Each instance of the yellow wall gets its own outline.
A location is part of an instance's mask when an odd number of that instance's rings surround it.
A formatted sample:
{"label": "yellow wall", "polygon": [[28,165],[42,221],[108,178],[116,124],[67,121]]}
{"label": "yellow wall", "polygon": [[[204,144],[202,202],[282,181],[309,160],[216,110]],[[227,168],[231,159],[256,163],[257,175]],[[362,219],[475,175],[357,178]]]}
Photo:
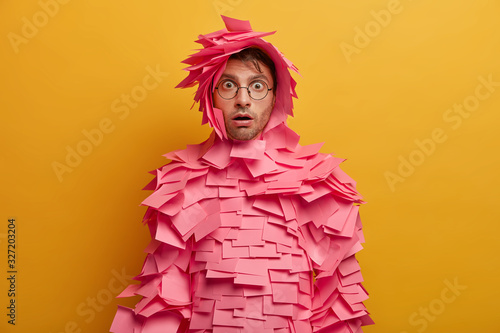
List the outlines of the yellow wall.
{"label": "yellow wall", "polygon": [[[484,0],[452,1],[407,0],[335,1],[293,1],[233,0],[195,1],[5,0],[0,3],[1,198],[1,227],[0,332],[107,332],[118,303],[131,306],[131,301],[110,299],[140,270],[149,234],[140,222],[145,208],[137,206],[148,193],[140,190],[153,177],[146,172],[164,164],[163,153],[205,140],[210,130],[200,126],[201,114],[190,108],[195,89],[173,89],[186,75],[180,62],[197,47],[196,36],[223,28],[219,13],[250,21],[256,31],[279,31],[268,39],[299,67],[296,117],[288,122],[302,137],[301,143],[326,142],[322,150],[348,159],[343,168],[356,180],[368,204],[361,208],[367,242],[359,257],[370,297],[366,304],[377,324],[364,330],[369,333],[458,332],[499,332],[498,313],[499,244],[498,175],[500,84],[500,2]],[[7,324],[7,218],[16,218],[16,327]],[[128,107],[124,99],[133,92],[136,97]],[[72,149],[87,156],[72,156]]]}

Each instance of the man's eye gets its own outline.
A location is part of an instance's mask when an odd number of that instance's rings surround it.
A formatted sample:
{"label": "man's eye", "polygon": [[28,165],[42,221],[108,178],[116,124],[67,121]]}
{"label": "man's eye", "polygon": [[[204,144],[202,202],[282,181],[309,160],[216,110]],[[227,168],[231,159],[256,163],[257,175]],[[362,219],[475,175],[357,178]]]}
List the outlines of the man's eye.
{"label": "man's eye", "polygon": [[225,89],[233,89],[235,86],[236,85],[232,82],[230,81],[226,81],[222,83],[222,87]]}
{"label": "man's eye", "polygon": [[258,82],[253,82],[250,86],[251,89],[255,91],[261,91],[265,89],[265,84],[263,82],[257,81]]}

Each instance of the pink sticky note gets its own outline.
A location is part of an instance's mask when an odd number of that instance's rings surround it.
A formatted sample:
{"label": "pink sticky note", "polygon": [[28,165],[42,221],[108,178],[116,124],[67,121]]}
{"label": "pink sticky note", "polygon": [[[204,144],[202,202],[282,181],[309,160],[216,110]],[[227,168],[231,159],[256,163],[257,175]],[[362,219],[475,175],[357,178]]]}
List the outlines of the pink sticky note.
{"label": "pink sticky note", "polygon": [[[213,317],[214,316],[213,312],[199,312],[195,311],[192,315],[190,322],[190,327],[189,325],[190,330],[195,330],[199,329],[200,330],[209,329],[212,327]],[[163,332],[177,332],[176,330],[172,331],[168,331],[164,330]]]}
{"label": "pink sticky note", "polygon": [[241,197],[236,197],[234,198],[226,198],[220,199],[220,211],[223,212],[237,212],[242,210],[243,206],[243,200],[245,200]]}
{"label": "pink sticky note", "polygon": [[217,229],[221,226],[221,216],[218,214],[212,214],[208,216],[207,216],[204,222],[197,225],[194,232],[195,236],[195,240],[198,241]]}
{"label": "pink sticky note", "polygon": [[338,210],[336,210],[334,214],[329,217],[326,224],[329,227],[334,229],[340,232],[343,228],[348,215],[349,215],[350,211],[352,207],[352,202],[347,201],[339,199],[336,200],[338,206]]}
{"label": "pink sticky note", "polygon": [[242,246],[259,245],[263,245],[266,243],[265,242],[262,238],[262,230],[239,230],[238,232],[237,230],[238,235],[237,239],[233,240],[232,246]]}
{"label": "pink sticky note", "polygon": [[233,310],[229,310],[215,309],[214,312],[213,323],[214,325],[229,326],[243,327],[245,322],[245,318],[241,318],[235,317],[233,315]]}
{"label": "pink sticky note", "polygon": [[214,247],[213,252],[202,252],[200,251],[195,253],[195,259],[196,261],[215,262],[219,262],[221,257],[222,247],[220,243],[216,242]]}
{"label": "pink sticky note", "polygon": [[[188,178],[188,180],[191,180],[195,178],[201,177],[208,174],[210,169],[210,168],[207,167],[205,165],[203,168],[197,169],[193,169],[187,174]],[[206,179],[206,177],[203,177],[203,179]],[[202,163],[201,165],[203,165]]]}
{"label": "pink sticky note", "polygon": [[301,247],[300,248],[297,244],[297,240],[294,239],[293,245],[292,246],[288,246],[281,244],[276,244],[278,253],[291,254],[302,255],[304,252]]}
{"label": "pink sticky note", "polygon": [[248,285],[259,286],[265,286],[269,285],[269,281],[267,277],[265,276],[252,275],[248,274],[238,273],[234,280],[235,285],[236,284]]}
{"label": "pink sticky note", "polygon": [[272,242],[277,243],[283,244],[288,246],[292,245],[293,236],[287,233],[286,228],[270,223],[265,223],[262,235],[262,239]]}
{"label": "pink sticky note", "polygon": [[258,296],[259,297],[250,297],[246,299],[245,307],[241,309],[235,309],[234,315],[238,317],[243,317],[247,320],[247,318],[251,318],[256,319],[261,321],[266,319],[266,317],[263,313],[263,302],[262,297]]}
{"label": "pink sticky note", "polygon": [[270,182],[268,188],[272,190],[273,189],[285,191],[288,190],[298,190],[301,186],[302,185],[302,181],[290,180],[284,180],[280,181]]}
{"label": "pink sticky note", "polygon": [[228,237],[228,235],[232,229],[230,228],[225,228],[221,227],[210,233],[210,237],[212,237],[216,240],[220,242],[221,242]]}
{"label": "pink sticky note", "polygon": [[184,194],[182,193],[177,193],[176,195],[172,194],[173,196],[169,199],[165,201],[165,203],[158,208],[158,211],[162,213],[167,215],[172,216],[176,214],[181,210],[182,206],[184,203]]}
{"label": "pink sticky note", "polygon": [[288,226],[294,224],[293,222],[291,223],[290,223],[286,221],[282,217],[273,215],[269,215],[267,221],[269,223],[274,224],[288,228]]}
{"label": "pink sticky note", "polygon": [[177,305],[186,304],[190,304],[190,278],[188,274],[182,271],[174,265],[173,265],[162,274],[162,286],[160,294],[162,298],[169,302]]}
{"label": "pink sticky note", "polygon": [[230,178],[248,180],[253,180],[254,178],[248,169],[247,165],[248,164],[243,161],[238,159],[233,162],[227,169],[227,177]]}
{"label": "pink sticky note", "polygon": [[219,262],[208,262],[206,268],[207,266],[207,269],[225,272],[234,273],[236,269],[236,265],[238,261],[239,260],[234,258],[232,259],[224,259]]}
{"label": "pink sticky note", "polygon": [[267,214],[261,210],[254,207],[253,206],[253,201],[255,200],[246,200],[244,203],[241,213],[245,215],[258,216],[266,216],[270,214]]}
{"label": "pink sticky note", "polygon": [[283,164],[288,166],[299,167],[303,167],[306,163],[306,159],[300,159],[296,158],[294,153],[290,153],[282,152],[275,150],[269,150],[267,152],[271,158],[277,162],[278,163]]}
{"label": "pink sticky note", "polygon": [[264,155],[264,158],[257,160],[250,160],[246,162],[246,164],[253,177],[257,177],[275,170],[277,169],[277,167],[274,161],[266,155]]}
{"label": "pink sticky note", "polygon": [[293,305],[291,304],[282,304],[274,302],[272,296],[263,296],[264,300],[263,313],[265,314],[283,316],[290,316],[290,318],[293,314]]}
{"label": "pink sticky note", "polygon": [[182,316],[179,315],[172,312],[167,312],[163,311],[165,312],[160,312],[146,319],[144,324],[142,328],[142,332],[147,333],[161,333],[166,331],[173,332],[177,331],[182,319]]}
{"label": "pink sticky note", "polygon": [[264,153],[266,146],[266,141],[262,140],[250,140],[248,141],[233,141],[233,145],[230,153],[231,157],[236,157],[255,160],[261,159],[264,157]]}
{"label": "pink sticky note", "polygon": [[283,270],[291,270],[293,266],[293,258],[291,254],[284,254],[279,258],[269,258],[267,264],[268,268],[270,269]]}
{"label": "pink sticky note", "polygon": [[222,296],[221,300],[216,302],[216,305],[215,305],[217,309],[229,309],[244,308],[246,303],[246,299],[244,297],[236,296]]}
{"label": "pink sticky note", "polygon": [[283,211],[282,211],[280,202],[279,202],[276,197],[276,200],[272,200],[269,198],[261,198],[257,197],[254,202],[253,205],[255,207],[265,211],[276,215],[283,216]]}
{"label": "pink sticky note", "polygon": [[312,185],[314,190],[313,192],[307,193],[301,195],[306,201],[310,202],[319,198],[323,196],[331,193],[331,188],[326,185],[320,183],[318,184],[314,184]]}
{"label": "pink sticky note", "polygon": [[215,246],[215,240],[213,239],[204,239],[197,242],[193,245],[193,250],[196,251],[213,252],[213,250]]}
{"label": "pink sticky note", "polygon": [[154,253],[155,261],[159,272],[162,272],[176,262],[179,257],[179,249],[170,246],[166,244],[162,244]]}
{"label": "pink sticky note", "polygon": [[247,274],[264,276],[267,277],[268,275],[268,260],[259,258],[254,258],[250,259],[240,259],[237,261],[235,271],[239,273],[243,273]]}
{"label": "pink sticky note", "polygon": [[237,186],[238,184],[238,180],[236,179],[232,179],[227,177],[227,171],[226,169],[218,170],[214,168],[212,168],[210,172],[207,174],[206,181],[206,185],[209,186]]}
{"label": "pink sticky note", "polygon": [[292,256],[292,267],[290,271],[291,272],[298,272],[311,271],[312,269],[311,263],[306,256]]}
{"label": "pink sticky note", "polygon": [[283,196],[279,196],[279,198],[282,210],[284,213],[285,219],[288,221],[292,219],[295,219],[296,217],[295,211],[293,205],[290,200],[289,198]]}
{"label": "pink sticky note", "polygon": [[324,143],[315,143],[317,144],[313,144],[305,146],[301,146],[297,147],[295,155],[296,158],[300,158],[307,157],[317,154]]}
{"label": "pink sticky note", "polygon": [[221,15],[222,18],[228,31],[252,31],[252,28],[249,21],[240,20]]}
{"label": "pink sticky note", "polygon": [[267,328],[272,328],[276,329],[280,328],[287,327],[288,323],[288,319],[286,317],[274,315],[267,315],[266,320],[264,323],[264,327]]}
{"label": "pink sticky note", "polygon": [[340,278],[340,283],[344,286],[360,283],[364,281],[363,277],[360,271],[358,271],[351,274],[344,276]]}
{"label": "pink sticky note", "polygon": [[[161,276],[156,276],[152,279],[148,281],[150,282],[146,284],[141,284],[141,287],[137,290],[136,294],[139,295],[144,296],[143,301],[144,299],[146,304],[142,306],[146,306],[148,301],[147,299],[151,298],[157,295],[158,293],[158,289],[161,282]],[[136,311],[140,311],[140,307],[136,306]]]}
{"label": "pink sticky note", "polygon": [[118,308],[114,319],[109,332],[132,333],[134,332],[135,314],[133,310],[129,308],[122,306],[118,305]]}
{"label": "pink sticky note", "polygon": [[196,312],[204,312],[208,313],[213,312],[215,301],[216,303],[216,300],[210,299],[196,299],[196,300],[193,307],[194,308]]}
{"label": "pink sticky note", "polygon": [[353,294],[357,292],[358,290],[358,284],[352,284],[344,286],[343,285],[339,283],[338,285],[338,289],[341,294]]}
{"label": "pink sticky note", "polygon": [[239,327],[221,326],[214,326],[213,329],[213,333],[241,333],[241,329]]}
{"label": "pink sticky note", "polygon": [[138,284],[130,284],[116,297],[118,298],[131,297],[136,295],[136,293],[139,289],[142,286]]}
{"label": "pink sticky note", "polygon": [[277,126],[268,132],[269,136],[266,136],[266,140],[269,146],[271,147],[287,149],[289,151],[294,151],[296,148],[300,139],[299,135],[282,123]]}
{"label": "pink sticky note", "polygon": [[300,188],[289,188],[285,189],[285,188],[272,189],[268,188],[265,193],[270,195],[273,194],[300,194],[300,191],[302,191],[303,187],[302,185]]}
{"label": "pink sticky note", "polygon": [[252,196],[265,193],[267,191],[269,184],[261,181],[249,181],[241,180],[239,184],[239,187],[241,191],[245,191],[247,195],[248,196]]}
{"label": "pink sticky note", "polygon": [[232,146],[228,143],[222,142],[218,142],[218,144],[212,146],[210,150],[209,150],[204,154],[202,159],[210,164],[215,166],[219,169],[223,169],[230,163],[231,159],[229,155]]}
{"label": "pink sticky note", "polygon": [[245,196],[245,192],[244,191],[240,191],[239,187],[235,186],[236,187],[220,187],[218,191],[219,191],[219,197],[222,198],[226,198],[243,197]]}
{"label": "pink sticky note", "polygon": [[177,192],[169,193],[171,194],[166,194],[162,193],[162,188],[160,188],[160,189],[149,196],[140,204],[156,208],[160,207],[177,195]]}
{"label": "pink sticky note", "polygon": [[362,250],[363,248],[363,247],[359,241],[358,241],[345,253],[345,257],[351,256],[352,255]]}
{"label": "pink sticky note", "polygon": [[235,228],[230,228],[229,231],[226,236],[225,239],[230,240],[238,240],[239,230]]}
{"label": "pink sticky note", "polygon": [[175,193],[179,191],[184,188],[187,182],[189,173],[191,171],[187,171],[184,169],[177,169],[177,171],[182,172],[182,177],[177,179],[179,179],[180,180],[174,182],[164,183],[163,184],[160,191],[162,195],[165,195]]}
{"label": "pink sticky note", "polygon": [[368,295],[361,287],[357,288],[359,289],[358,293],[354,294],[343,294],[342,297],[350,304],[359,303],[364,301],[368,299]]}
{"label": "pink sticky note", "polygon": [[339,297],[334,304],[333,303],[332,309],[339,318],[344,321],[357,317],[361,315],[366,314],[366,311],[352,311],[345,300],[341,297]]}
{"label": "pink sticky note", "polygon": [[149,254],[148,254],[143,264],[141,272],[141,275],[149,275],[158,273],[158,269],[153,255]]}
{"label": "pink sticky note", "polygon": [[246,285],[244,288],[244,296],[246,297],[250,297],[268,295],[272,295],[272,289],[270,283],[267,284],[269,285],[263,286],[256,286]]}
{"label": "pink sticky note", "polygon": [[245,246],[235,247],[232,246],[230,241],[224,241],[223,243],[222,256],[224,259],[229,258],[247,258],[250,256],[249,252],[249,248]]}
{"label": "pink sticky note", "polygon": [[257,257],[266,258],[280,258],[281,254],[277,252],[277,249],[276,244],[271,243],[267,243],[263,245],[265,246],[250,246],[249,249],[249,256],[259,258]]}
{"label": "pink sticky note", "polygon": [[305,249],[309,256],[312,261],[320,265],[322,265],[326,258],[329,252],[330,244],[330,240],[326,237],[318,242],[313,236],[310,229],[315,230],[314,226],[311,228],[305,227],[301,229],[300,234],[298,240],[301,247]]}
{"label": "pink sticky note", "polygon": [[172,221],[175,226],[182,236],[186,234],[199,223],[203,221],[206,217],[206,214],[199,204],[195,203],[180,212],[176,215],[172,217]]}
{"label": "pink sticky note", "polygon": [[269,272],[271,281],[274,282],[289,282],[298,283],[299,281],[299,274],[297,273],[291,273],[286,271],[278,270],[270,270]]}
{"label": "pink sticky note", "polygon": [[236,212],[228,212],[226,213],[220,213],[220,219],[221,223],[220,225],[224,227],[240,227],[242,223],[243,217],[244,216],[236,214]]}
{"label": "pink sticky note", "polygon": [[206,182],[204,177],[200,177],[197,179],[191,180],[186,186],[185,190],[183,192],[184,196],[183,209],[195,203],[207,198],[214,198],[219,196],[219,191],[218,187],[205,186],[205,182]]}
{"label": "pink sticky note", "polygon": [[166,243],[179,248],[184,249],[186,246],[185,242],[181,238],[177,232],[171,227],[171,222],[169,217],[163,214],[158,214],[158,223],[155,238],[159,241]]}
{"label": "pink sticky note", "polygon": [[[302,293],[307,295],[311,295],[313,289],[313,285],[312,278],[305,278],[299,277],[299,289]],[[311,298],[306,298],[303,300],[299,299],[299,303],[304,305],[305,307],[307,301],[311,303]],[[310,308],[312,307],[307,307]]]}
{"label": "pink sticky note", "polygon": [[295,333],[313,333],[313,331],[310,323],[305,321],[297,320],[298,321],[293,321],[296,331]]}
{"label": "pink sticky note", "polygon": [[351,211],[350,209],[349,214],[347,217],[344,225],[341,231],[340,236],[350,237],[354,234],[354,230],[356,225],[357,219],[358,218],[359,206],[352,206]]}
{"label": "pink sticky note", "polygon": [[245,216],[247,215],[243,216],[241,224],[240,229],[245,229],[262,230],[264,225],[264,223],[266,223],[267,218],[264,216]]}
{"label": "pink sticky note", "polygon": [[358,262],[354,255],[342,260],[338,268],[340,273],[344,276],[348,275],[360,270],[360,267]]}
{"label": "pink sticky note", "polygon": [[207,270],[207,272],[206,277],[209,278],[213,279],[214,278],[218,278],[223,279],[232,278],[236,277],[237,274],[235,273],[223,272],[211,270]]}

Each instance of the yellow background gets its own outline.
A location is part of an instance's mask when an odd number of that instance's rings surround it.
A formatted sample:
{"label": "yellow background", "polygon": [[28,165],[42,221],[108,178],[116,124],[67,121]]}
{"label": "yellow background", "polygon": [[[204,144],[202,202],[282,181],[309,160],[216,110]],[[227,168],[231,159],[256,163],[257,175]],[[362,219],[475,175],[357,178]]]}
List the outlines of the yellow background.
{"label": "yellow background", "polygon": [[[249,21],[256,31],[279,31],[269,38],[299,69],[295,116],[288,124],[302,136],[301,144],[325,142],[322,150],[349,159],[342,166],[357,182],[368,204],[361,209],[367,243],[358,257],[371,299],[365,302],[377,325],[364,328],[368,333],[459,332],[500,332],[498,319],[500,227],[498,204],[500,73],[500,2],[491,0],[445,1],[416,0],[328,1],[288,1],[236,0],[204,1],[122,1],[74,0],[42,9],[56,0],[3,0],[0,5],[1,209],[0,332],[107,332],[118,304],[133,305],[130,300],[109,300],[124,283],[116,275],[133,276],[140,272],[150,234],[140,221],[146,208],[137,205],[150,193],[140,190],[153,178],[147,172],[166,163],[161,154],[204,140],[211,130],[200,126],[201,114],[191,107],[194,89],[173,89],[186,75],[182,61],[197,48],[196,35],[224,28],[219,13]],[[17,326],[7,325],[7,219],[14,217],[17,224]],[[473,103],[477,88],[483,97],[474,111],[447,121],[454,104]],[[53,162],[66,165],[67,149],[78,149],[87,153],[57,177]],[[115,112],[122,96],[132,93],[148,92],[134,108]],[[141,89],[148,67],[162,72],[155,89]],[[84,132],[95,133],[108,130],[90,146]],[[497,86],[479,87],[480,79],[490,76]],[[435,130],[441,131],[439,142],[429,143]],[[404,169],[400,164],[411,159],[418,165]],[[450,291],[448,284],[459,283],[461,290]],[[428,143],[421,149],[415,141]],[[430,308],[428,318],[420,313]]]}

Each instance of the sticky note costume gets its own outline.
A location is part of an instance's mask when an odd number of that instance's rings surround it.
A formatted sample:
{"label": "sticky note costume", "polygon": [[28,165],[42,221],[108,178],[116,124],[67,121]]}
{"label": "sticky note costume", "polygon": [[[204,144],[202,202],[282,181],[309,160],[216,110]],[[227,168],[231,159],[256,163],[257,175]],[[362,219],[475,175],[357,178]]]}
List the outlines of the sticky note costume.
{"label": "sticky note costume", "polygon": [[[364,242],[358,210],[361,199],[355,188],[355,182],[339,168],[342,159],[319,152],[320,144],[300,146],[298,135],[286,125],[286,118],[292,113],[295,82],[289,73],[297,68],[273,46],[261,38],[272,33],[253,32],[250,23],[222,16],[226,29],[199,36],[198,42],[204,47],[184,61],[190,74],[177,86],[183,88],[198,85],[195,99],[203,113],[203,123],[208,123],[214,130],[206,142],[164,155],[172,161],[155,171],[155,179],[145,188],[154,192],[142,202],[148,207],[144,218],[152,237],[141,273],[135,279],[141,283],[130,285],[120,296],[143,296],[133,310],[120,305],[110,329],[116,333],[204,332],[223,333],[266,333],[361,332],[361,326],[373,323],[362,301],[368,298],[355,254]],[[276,102],[269,122],[262,133],[253,141],[234,141],[227,138],[222,111],[212,106],[212,96],[229,56],[248,47],[257,47],[265,51],[275,63],[277,79]]]}

